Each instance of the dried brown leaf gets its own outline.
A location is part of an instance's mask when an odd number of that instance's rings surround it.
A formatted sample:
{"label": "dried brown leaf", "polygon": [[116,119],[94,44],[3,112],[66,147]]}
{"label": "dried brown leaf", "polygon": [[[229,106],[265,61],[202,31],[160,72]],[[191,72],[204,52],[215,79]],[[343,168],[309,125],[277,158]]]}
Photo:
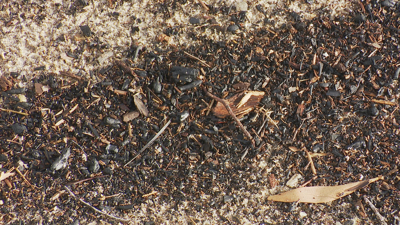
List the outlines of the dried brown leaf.
{"label": "dried brown leaf", "polygon": [[303,187],[299,188],[286,192],[277,195],[269,196],[268,200],[274,201],[285,202],[296,202],[298,201],[302,203],[324,203],[333,201],[350,194],[357,190],[366,186],[371,183],[384,178],[380,175],[379,177],[358,182],[355,182],[343,185],[333,186],[321,186]]}
{"label": "dried brown leaf", "polygon": [[138,95],[134,95],[134,102],[140,113],[147,117],[149,114],[147,107],[145,105],[139,97]]}

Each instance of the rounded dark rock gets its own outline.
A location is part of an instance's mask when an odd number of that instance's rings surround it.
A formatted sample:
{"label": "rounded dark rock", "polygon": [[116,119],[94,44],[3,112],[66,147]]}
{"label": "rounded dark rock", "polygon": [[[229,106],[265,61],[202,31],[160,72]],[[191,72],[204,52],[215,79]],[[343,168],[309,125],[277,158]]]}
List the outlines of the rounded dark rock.
{"label": "rounded dark rock", "polygon": [[233,25],[229,25],[227,28],[227,31],[234,33],[235,33],[239,30],[239,26],[235,25],[237,24],[231,24]]}
{"label": "rounded dark rock", "polygon": [[190,23],[193,24],[200,24],[200,19],[195,17],[191,17],[189,20]]}
{"label": "rounded dark rock", "polygon": [[26,126],[22,125],[18,123],[16,123],[11,126],[11,127],[14,132],[14,133],[19,134],[23,134],[26,130],[27,132],[27,130]]}

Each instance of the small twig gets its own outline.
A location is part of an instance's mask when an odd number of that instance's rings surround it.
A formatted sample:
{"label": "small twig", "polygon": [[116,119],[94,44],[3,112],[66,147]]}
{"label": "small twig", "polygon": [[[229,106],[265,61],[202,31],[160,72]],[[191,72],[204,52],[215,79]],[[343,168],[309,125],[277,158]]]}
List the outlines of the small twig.
{"label": "small twig", "polygon": [[143,152],[158,138],[165,130],[169,125],[171,122],[171,120],[169,120],[153,138],[138,152],[137,155],[124,165],[124,167],[125,167],[135,160],[139,155]]}
{"label": "small twig", "polygon": [[69,182],[65,185],[70,185],[77,184],[92,180],[98,178],[106,177],[108,175],[100,175],[102,176],[93,177],[80,180],[76,181]]}
{"label": "small twig", "polygon": [[185,51],[184,50],[184,54],[188,56],[188,57],[198,61],[205,66],[211,68],[211,66],[209,65],[204,61],[197,57],[192,55]]}
{"label": "small twig", "polygon": [[8,109],[0,108],[1,111],[10,112],[10,113],[14,113],[26,116],[30,115],[28,113],[20,112]]}
{"label": "small twig", "polygon": [[372,204],[366,196],[363,196],[364,200],[367,202],[374,212],[380,221],[382,223],[380,224],[387,225],[386,220],[379,212],[377,208]]}
{"label": "small twig", "polygon": [[208,96],[223,104],[224,106],[232,117],[236,122],[239,126],[243,133],[249,138],[251,142],[253,147],[255,147],[255,143],[254,140],[250,134],[245,128],[243,125],[233,112],[228,103],[224,100],[220,98],[219,98],[207,91],[205,87],[203,87],[203,90],[206,94]]}
{"label": "small twig", "polygon": [[30,183],[20,171],[18,168],[15,168],[15,172],[16,170],[17,172],[29,186],[34,187],[31,183],[30,185]]}
{"label": "small twig", "polygon": [[131,74],[135,79],[136,80],[138,81],[139,80],[137,76],[139,76],[133,71],[135,70],[131,69],[128,65],[127,66],[125,62],[117,60],[117,61],[114,62],[119,66],[127,73]]}
{"label": "small twig", "polygon": [[208,11],[209,11],[209,7],[201,0],[199,0],[199,2],[204,9]]}
{"label": "small twig", "polygon": [[309,160],[311,169],[314,176],[315,175],[317,174],[312,158],[309,152],[305,149],[303,150],[306,152],[308,160]]}
{"label": "small twig", "polygon": [[80,198],[79,198],[66,186],[64,186],[65,190],[73,197],[88,207],[92,209],[96,212],[111,218],[116,220],[126,222],[130,222],[130,220],[114,216],[106,213],[94,207],[89,203],[86,202]]}

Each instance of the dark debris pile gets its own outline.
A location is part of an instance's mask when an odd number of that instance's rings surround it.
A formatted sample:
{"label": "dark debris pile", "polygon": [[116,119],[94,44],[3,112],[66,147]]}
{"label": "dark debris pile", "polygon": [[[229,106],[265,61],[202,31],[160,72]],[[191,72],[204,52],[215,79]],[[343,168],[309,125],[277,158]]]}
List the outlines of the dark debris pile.
{"label": "dark debris pile", "polygon": [[[379,221],[374,212],[362,198],[367,195],[390,225],[399,222],[400,184],[398,166],[400,162],[399,88],[400,56],[399,42],[400,28],[400,5],[372,7],[366,3],[352,18],[328,18],[320,15],[311,21],[302,21],[298,18],[276,30],[259,28],[252,32],[241,30],[234,40],[222,42],[204,39],[202,45],[160,53],[143,50],[138,51],[138,57],[144,57],[146,64],[133,65],[131,60],[121,61],[98,72],[101,82],[89,81],[67,73],[62,76],[44,72],[32,80],[32,88],[15,90],[13,77],[0,81],[3,88],[0,117],[0,162],[3,173],[14,167],[15,174],[1,181],[1,212],[3,221],[16,223],[24,215],[30,215],[30,221],[35,221],[34,214],[41,213],[44,221],[56,223],[77,220],[90,221],[100,216],[76,201],[63,189],[66,184],[78,196],[95,207],[117,216],[127,218],[126,213],[139,210],[148,201],[172,203],[170,211],[187,201],[187,211],[207,212],[211,209],[217,210],[233,204],[241,204],[252,195],[267,193],[261,199],[252,200],[234,216],[219,215],[221,223],[244,223],[243,217],[254,223],[287,222],[316,223],[349,222],[357,218],[365,223]],[[290,178],[297,177],[296,187],[312,179],[311,185],[337,185],[374,177],[382,175],[386,178],[332,204],[302,204],[296,205],[265,201],[266,196],[282,191]],[[201,90],[203,86],[219,97],[226,98],[245,90],[264,91],[265,96],[254,110],[240,120],[256,141],[255,149],[230,117],[221,119],[213,115],[212,108],[216,104]],[[314,158],[316,177],[311,173],[306,154],[301,149],[323,154]],[[170,119],[172,123],[151,146],[138,155],[139,151],[152,139]],[[142,219],[159,223],[164,221],[150,217]],[[202,223],[201,219],[193,218],[193,223]],[[132,157],[137,158],[125,166]],[[259,210],[261,204],[268,209]]]}

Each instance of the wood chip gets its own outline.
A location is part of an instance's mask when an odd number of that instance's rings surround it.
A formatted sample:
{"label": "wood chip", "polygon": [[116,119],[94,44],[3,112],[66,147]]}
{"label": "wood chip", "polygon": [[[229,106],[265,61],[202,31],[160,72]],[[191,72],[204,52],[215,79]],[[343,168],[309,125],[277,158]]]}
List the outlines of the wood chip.
{"label": "wood chip", "polygon": [[[230,98],[226,100],[233,112],[238,118],[242,117],[254,109],[255,106],[257,106],[265,94],[264,92],[256,91],[250,91],[246,93],[241,93],[237,94]],[[218,102],[213,111],[214,115],[220,118],[224,118],[229,115],[229,113],[226,109],[222,103]]]}

